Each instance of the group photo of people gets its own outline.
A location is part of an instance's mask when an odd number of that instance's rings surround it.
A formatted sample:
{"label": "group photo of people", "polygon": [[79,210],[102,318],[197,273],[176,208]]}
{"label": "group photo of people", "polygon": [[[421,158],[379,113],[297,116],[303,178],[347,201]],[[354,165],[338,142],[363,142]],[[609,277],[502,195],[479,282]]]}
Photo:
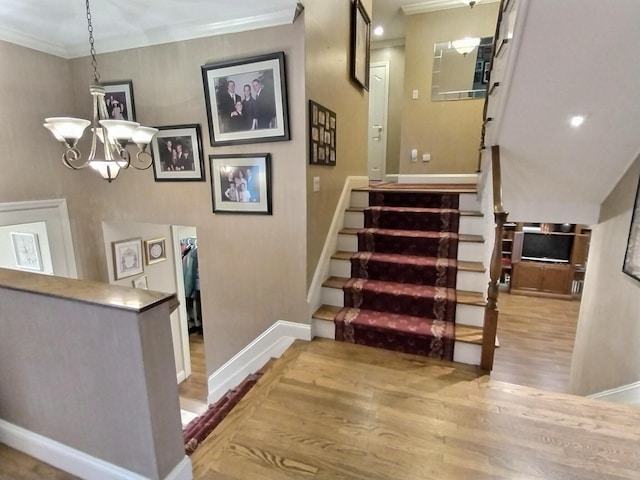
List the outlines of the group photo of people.
{"label": "group photo of people", "polygon": [[158,139],[158,145],[160,152],[160,163],[162,171],[195,171],[195,167],[192,140],[191,136],[176,136],[174,137],[164,137]]}
{"label": "group photo of people", "polygon": [[107,111],[110,119],[119,120],[130,120],[127,116],[126,96],[124,92],[114,92],[105,94],[105,102],[107,107]]}
{"label": "group photo of people", "polygon": [[260,202],[260,192],[259,183],[257,178],[258,170],[258,166],[240,166],[238,167],[227,167],[220,170],[220,183],[222,191],[222,202]]}
{"label": "group photo of people", "polygon": [[276,108],[273,72],[269,70],[251,72],[230,76],[219,77],[215,79],[217,111],[221,133],[277,128]]}

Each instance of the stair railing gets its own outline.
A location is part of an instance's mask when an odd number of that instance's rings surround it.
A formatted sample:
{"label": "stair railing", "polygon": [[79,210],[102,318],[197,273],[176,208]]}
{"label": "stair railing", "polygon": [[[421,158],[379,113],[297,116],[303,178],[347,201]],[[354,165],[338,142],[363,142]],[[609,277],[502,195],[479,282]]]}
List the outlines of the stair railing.
{"label": "stair railing", "polygon": [[504,225],[509,214],[504,209],[502,201],[502,193],[500,159],[500,146],[491,146],[492,183],[493,191],[493,207],[495,223],[495,237],[490,266],[490,275],[484,319],[481,360],[480,367],[486,371],[491,371],[493,367],[499,310],[497,306],[499,291],[498,285],[502,268],[502,254]]}

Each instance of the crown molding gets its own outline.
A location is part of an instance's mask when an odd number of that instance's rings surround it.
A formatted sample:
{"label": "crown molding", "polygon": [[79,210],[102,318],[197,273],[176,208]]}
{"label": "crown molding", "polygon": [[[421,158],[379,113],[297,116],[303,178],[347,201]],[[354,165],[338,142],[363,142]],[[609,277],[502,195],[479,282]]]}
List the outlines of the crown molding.
{"label": "crown molding", "polygon": [[[405,15],[412,15],[432,12],[456,8],[470,8],[460,0],[430,0],[430,1],[401,6],[401,9]],[[483,4],[488,3],[495,3],[500,0],[480,0]]]}
{"label": "crown molding", "polygon": [[[241,18],[219,22],[203,24],[192,22],[185,24],[169,27],[165,26],[148,30],[132,35],[120,35],[109,38],[97,38],[99,53],[106,53],[161,44],[253,30],[290,24],[293,22],[295,12],[290,9],[281,9],[262,15]],[[89,55],[88,43],[83,42],[70,45],[64,45],[6,29],[0,29],[0,39],[12,43],[67,59],[82,57]]]}

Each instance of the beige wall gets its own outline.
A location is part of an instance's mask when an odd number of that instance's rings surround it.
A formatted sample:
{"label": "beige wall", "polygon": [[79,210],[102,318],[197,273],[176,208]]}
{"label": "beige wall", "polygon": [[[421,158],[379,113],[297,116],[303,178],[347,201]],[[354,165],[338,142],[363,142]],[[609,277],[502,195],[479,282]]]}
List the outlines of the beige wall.
{"label": "beige wall", "polygon": [[403,101],[405,60],[404,46],[377,48],[371,51],[371,62],[389,62],[389,87],[388,108],[387,131],[386,168],[386,173],[399,174],[400,143]]}
{"label": "beige wall", "polygon": [[[367,174],[367,135],[368,93],[350,81],[349,52],[350,0],[306,0],[305,5],[306,97],[334,111],[337,117],[337,161],[335,167],[319,166],[307,166],[307,235],[308,239],[307,260],[307,285],[311,282],[335,209],[347,176]],[[313,177],[320,177],[320,192],[313,192]],[[367,12],[372,12],[371,0],[364,2]],[[308,154],[305,152],[304,162],[308,165]]]}
{"label": "beige wall", "polygon": [[640,381],[640,293],[640,283],[622,272],[635,195],[640,175],[640,159],[637,159],[602,205],[599,223],[593,228],[591,244],[570,376],[570,392],[582,395],[595,393]]}
{"label": "beige wall", "polygon": [[[499,3],[478,4],[472,9],[466,7],[408,16],[407,21],[405,52],[405,75],[399,173],[411,174],[420,173],[474,173],[477,168],[484,99],[457,101],[431,102],[431,85],[434,43],[472,36],[486,37],[494,35]],[[410,163],[410,149],[418,149],[418,162]],[[423,153],[431,153],[431,162],[421,162]],[[412,100],[412,90],[418,90],[419,98]]]}
{"label": "beige wall", "polygon": [[[306,230],[300,226],[306,224],[306,172],[304,56],[304,23],[299,21],[292,25],[98,55],[99,71],[103,81],[129,79],[133,81],[137,118],[146,125],[172,125],[196,123],[202,126],[205,163],[209,154],[270,152],[272,156],[273,216],[212,214],[209,166],[205,167],[207,182],[155,182],[152,171],[126,171],[110,185],[91,171],[68,171],[59,161],[62,149],[42,126],[44,116],[91,115],[88,86],[91,81],[91,68],[87,57],[70,62],[0,41],[0,60],[13,68],[2,68],[0,86],[10,116],[0,117],[0,143],[3,174],[0,178],[1,202],[50,198],[67,198],[80,278],[108,281],[101,225],[101,221],[191,225],[198,228],[207,372],[212,372],[278,320],[305,321],[306,317],[306,256]],[[202,64],[278,51],[285,51],[291,131],[291,141],[210,148],[201,72]]]}

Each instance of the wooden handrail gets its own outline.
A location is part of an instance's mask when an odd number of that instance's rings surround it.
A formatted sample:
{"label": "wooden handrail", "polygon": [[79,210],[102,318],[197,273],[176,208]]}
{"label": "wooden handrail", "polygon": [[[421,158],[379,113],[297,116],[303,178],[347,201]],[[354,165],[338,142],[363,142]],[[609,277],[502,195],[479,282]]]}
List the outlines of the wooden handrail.
{"label": "wooden handrail", "polygon": [[502,201],[502,193],[500,159],[500,146],[491,146],[492,177],[493,189],[493,207],[495,223],[495,237],[490,266],[490,278],[487,295],[487,302],[485,308],[481,361],[480,367],[486,371],[491,371],[493,367],[498,318],[498,311],[497,304],[499,292],[498,284],[502,268],[502,249],[504,226],[509,215],[504,209]]}

